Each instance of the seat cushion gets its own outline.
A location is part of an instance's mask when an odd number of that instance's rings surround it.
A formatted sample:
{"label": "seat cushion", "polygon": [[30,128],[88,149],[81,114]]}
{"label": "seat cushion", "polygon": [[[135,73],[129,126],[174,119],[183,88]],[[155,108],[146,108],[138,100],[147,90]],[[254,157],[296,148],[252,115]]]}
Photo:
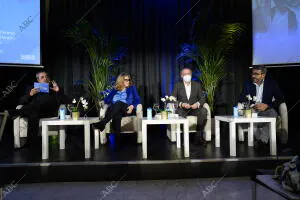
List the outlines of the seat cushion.
{"label": "seat cushion", "polygon": [[125,117],[122,117],[121,126],[121,130],[122,132],[125,131],[127,132],[128,131],[134,132],[137,131],[136,122],[136,118],[137,120],[136,116],[129,116]]}

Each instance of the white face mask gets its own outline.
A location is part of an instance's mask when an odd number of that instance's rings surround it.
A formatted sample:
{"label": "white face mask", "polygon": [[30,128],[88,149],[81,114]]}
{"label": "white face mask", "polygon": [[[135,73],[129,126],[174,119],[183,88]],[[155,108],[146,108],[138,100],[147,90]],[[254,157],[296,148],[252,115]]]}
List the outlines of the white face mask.
{"label": "white face mask", "polygon": [[192,79],[191,75],[184,75],[183,77],[183,81],[186,82],[191,82],[191,77]]}

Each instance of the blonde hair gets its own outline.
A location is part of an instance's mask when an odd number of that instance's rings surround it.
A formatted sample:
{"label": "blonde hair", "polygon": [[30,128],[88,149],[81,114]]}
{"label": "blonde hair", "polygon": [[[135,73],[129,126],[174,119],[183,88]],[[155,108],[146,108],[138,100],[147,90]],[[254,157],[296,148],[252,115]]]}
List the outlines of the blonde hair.
{"label": "blonde hair", "polygon": [[[128,73],[123,72],[123,73],[120,74],[117,78],[115,85],[115,89],[121,91],[125,88],[124,85],[124,81],[125,77],[128,77],[130,80],[131,78],[130,74]],[[132,80],[131,80],[129,86],[133,85],[132,84]]]}

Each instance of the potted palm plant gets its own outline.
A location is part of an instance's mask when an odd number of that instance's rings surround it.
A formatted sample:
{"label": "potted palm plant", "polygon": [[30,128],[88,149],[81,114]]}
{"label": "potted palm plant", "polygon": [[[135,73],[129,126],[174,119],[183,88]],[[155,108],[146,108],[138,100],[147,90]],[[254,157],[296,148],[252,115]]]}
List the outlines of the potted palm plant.
{"label": "potted palm plant", "polygon": [[207,100],[212,112],[214,111],[215,105],[215,93],[218,86],[220,82],[226,75],[224,68],[225,65],[228,61],[229,56],[233,48],[236,41],[240,36],[244,29],[244,25],[239,23],[232,23],[219,26],[215,26],[208,28],[204,38],[201,40],[196,41],[191,44],[181,44],[181,51],[176,60],[190,61],[194,62],[201,73],[200,74],[199,79],[202,83],[207,95]]}
{"label": "potted palm plant", "polygon": [[83,45],[89,56],[92,66],[91,72],[90,76],[92,77],[88,81],[88,91],[91,98],[99,110],[100,106],[99,102],[104,98],[105,92],[108,88],[112,85],[111,78],[117,70],[112,70],[113,67],[115,67],[114,62],[113,63],[114,58],[112,55],[112,39],[105,36],[106,34],[100,35],[98,31],[94,29],[88,21],[83,20],[78,23],[66,31],[66,36],[70,38],[77,44]]}

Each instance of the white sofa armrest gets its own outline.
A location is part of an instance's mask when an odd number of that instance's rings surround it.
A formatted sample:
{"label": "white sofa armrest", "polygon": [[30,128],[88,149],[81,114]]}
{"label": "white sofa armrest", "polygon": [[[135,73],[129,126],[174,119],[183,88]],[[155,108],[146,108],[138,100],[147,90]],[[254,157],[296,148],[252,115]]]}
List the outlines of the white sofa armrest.
{"label": "white sofa armrest", "polygon": [[281,124],[280,131],[281,135],[280,136],[281,143],[286,144],[288,140],[288,113],[287,106],[285,102],[284,102],[280,104],[279,109],[279,114],[281,118],[281,121],[280,126]]}
{"label": "white sofa armrest", "polygon": [[139,118],[143,118],[143,109],[142,104],[138,104],[136,108],[136,116]]}
{"label": "white sofa armrest", "polygon": [[211,121],[211,111],[210,106],[206,103],[203,105],[203,109],[204,107],[207,111],[207,122],[204,128],[204,132],[205,136],[204,136],[206,141],[211,141],[212,130]]}
{"label": "white sofa armrest", "polygon": [[103,102],[105,101],[100,101],[99,104],[100,108],[99,111],[99,115],[100,119],[104,118],[105,116],[105,114],[108,108],[108,105]]}

